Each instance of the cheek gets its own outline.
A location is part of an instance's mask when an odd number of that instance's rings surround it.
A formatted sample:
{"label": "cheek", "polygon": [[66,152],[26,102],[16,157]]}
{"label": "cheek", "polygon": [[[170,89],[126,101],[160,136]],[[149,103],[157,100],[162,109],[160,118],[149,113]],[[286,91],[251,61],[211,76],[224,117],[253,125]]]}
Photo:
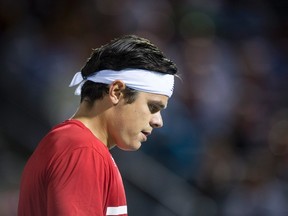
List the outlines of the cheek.
{"label": "cheek", "polygon": [[149,121],[150,113],[147,107],[139,106],[137,106],[132,104],[130,105],[125,105],[119,108],[115,113],[115,123],[116,129],[115,127],[116,130],[118,126],[119,133],[128,133],[129,135],[133,135],[133,133],[136,133],[142,130],[149,125]]}
{"label": "cheek", "polygon": [[145,117],[146,115],[138,109],[127,109],[123,114],[122,119],[125,121],[129,122],[130,126],[132,124],[135,124],[142,121]]}
{"label": "cheek", "polygon": [[142,127],[147,127],[147,126],[149,123],[149,115],[147,113],[135,111],[128,114],[126,120],[128,124],[128,127],[135,130],[135,129],[139,130],[143,130],[144,128]]}
{"label": "cheek", "polygon": [[134,110],[130,110],[132,111],[126,113],[126,114],[121,117],[122,121],[119,129],[122,136],[123,136],[127,139],[138,139],[139,133],[145,128],[148,122],[145,119],[145,115],[143,115],[140,113]]}

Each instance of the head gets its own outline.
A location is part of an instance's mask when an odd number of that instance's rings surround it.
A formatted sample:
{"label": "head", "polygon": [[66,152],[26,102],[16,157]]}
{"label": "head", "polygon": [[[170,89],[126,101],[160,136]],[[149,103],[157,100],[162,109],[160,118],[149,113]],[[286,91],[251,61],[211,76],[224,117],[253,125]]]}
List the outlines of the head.
{"label": "head", "polygon": [[[156,46],[146,39],[132,35],[127,35],[122,37],[114,39],[109,43],[104,45],[99,48],[94,49],[89,59],[81,70],[82,76],[85,78],[101,70],[108,69],[119,71],[120,70],[129,68],[144,69],[161,73],[174,75],[178,72],[175,64],[164,56],[163,52],[159,50]],[[93,103],[95,100],[100,99],[108,92],[108,85],[87,81],[83,86],[81,92],[81,101],[85,98]],[[126,87],[123,93],[128,103],[132,103],[136,99],[137,91],[130,88]]]}
{"label": "head", "polygon": [[[120,79],[110,84],[105,84],[87,80],[83,85],[81,89],[81,102],[89,103],[92,105],[108,96],[112,102],[115,98],[113,110],[116,112],[113,118],[113,123],[109,123],[108,133],[112,138],[111,142],[115,142],[118,147],[129,150],[138,149],[141,142],[146,140],[146,136],[151,133],[153,128],[161,127],[163,123],[160,111],[167,106],[168,97],[164,95],[144,92],[136,90],[126,85]],[[109,69],[117,72],[126,69],[142,69],[148,73],[151,71],[158,73],[164,76],[166,74],[174,75],[178,72],[176,66],[171,60],[167,59],[161,51],[154,45],[146,39],[132,35],[128,35],[116,39],[94,50],[84,66],[81,70],[82,77],[85,79],[101,71]]]}

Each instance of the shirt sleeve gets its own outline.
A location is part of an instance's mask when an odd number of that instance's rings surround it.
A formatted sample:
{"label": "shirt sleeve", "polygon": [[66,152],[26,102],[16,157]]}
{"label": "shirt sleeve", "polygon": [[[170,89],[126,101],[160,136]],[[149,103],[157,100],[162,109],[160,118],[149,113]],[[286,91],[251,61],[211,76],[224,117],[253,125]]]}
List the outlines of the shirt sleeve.
{"label": "shirt sleeve", "polygon": [[49,170],[47,204],[48,208],[47,211],[49,216],[56,216],[60,215],[71,216],[85,216],[104,216],[106,211],[104,207],[106,198],[105,191],[105,182],[107,182],[106,168],[104,157],[92,148],[85,147],[74,150],[66,155],[57,158]]}

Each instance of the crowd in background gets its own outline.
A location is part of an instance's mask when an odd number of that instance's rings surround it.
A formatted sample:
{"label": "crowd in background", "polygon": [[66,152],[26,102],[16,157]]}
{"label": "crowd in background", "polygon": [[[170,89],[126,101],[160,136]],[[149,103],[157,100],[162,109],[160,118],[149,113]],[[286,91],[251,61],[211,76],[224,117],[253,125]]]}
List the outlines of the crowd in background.
{"label": "crowd in background", "polygon": [[162,49],[167,56],[177,64],[181,78],[176,80],[174,96],[169,103],[168,109],[163,111],[164,127],[153,134],[150,140],[140,150],[186,181],[203,196],[213,200],[214,205],[208,216],[288,216],[288,60],[288,3],[280,0],[245,0],[241,1],[225,0],[133,0],[85,0],[81,1],[71,0],[54,1],[40,0],[17,1],[13,0],[0,0],[0,94],[1,98],[0,155],[0,215],[6,216],[15,215],[20,175],[25,162],[41,138],[53,125],[70,117],[77,107],[80,99],[73,95],[74,89],[68,88],[72,76],[82,67],[92,50],[120,35],[127,34],[136,34],[147,38]]}

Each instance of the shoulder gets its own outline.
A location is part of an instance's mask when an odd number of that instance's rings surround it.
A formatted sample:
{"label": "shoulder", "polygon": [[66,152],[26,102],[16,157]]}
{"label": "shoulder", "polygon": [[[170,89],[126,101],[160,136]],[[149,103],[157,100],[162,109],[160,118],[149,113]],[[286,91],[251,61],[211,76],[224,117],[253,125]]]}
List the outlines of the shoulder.
{"label": "shoulder", "polygon": [[87,148],[97,152],[103,156],[109,152],[107,148],[100,140],[95,137],[89,129],[84,126],[81,122],[73,120],[69,120],[57,125],[51,130],[43,139],[40,143],[38,147],[45,148],[49,148],[49,151],[58,152],[63,152],[74,151],[83,148]]}

